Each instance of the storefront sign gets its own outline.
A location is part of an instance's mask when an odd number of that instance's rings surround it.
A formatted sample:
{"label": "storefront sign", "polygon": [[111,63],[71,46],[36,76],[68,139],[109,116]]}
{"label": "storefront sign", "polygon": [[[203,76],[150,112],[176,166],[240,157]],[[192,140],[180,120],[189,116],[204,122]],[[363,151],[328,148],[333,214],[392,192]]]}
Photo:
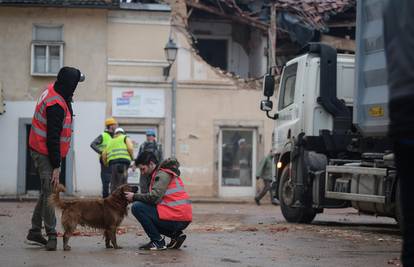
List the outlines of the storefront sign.
{"label": "storefront sign", "polygon": [[164,90],[158,89],[147,89],[125,88],[113,88],[112,93],[112,115],[116,117],[129,117],[152,118],[160,118],[164,117],[165,113],[165,97]]}

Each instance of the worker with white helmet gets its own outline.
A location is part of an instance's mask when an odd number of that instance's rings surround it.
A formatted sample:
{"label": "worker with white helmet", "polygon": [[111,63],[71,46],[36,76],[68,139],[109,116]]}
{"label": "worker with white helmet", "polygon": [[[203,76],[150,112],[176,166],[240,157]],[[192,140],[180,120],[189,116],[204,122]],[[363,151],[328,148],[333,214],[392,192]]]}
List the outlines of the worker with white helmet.
{"label": "worker with white helmet", "polygon": [[114,136],[108,143],[106,147],[102,153],[102,159],[105,164],[111,168],[111,177],[110,188],[112,193],[118,186],[127,183],[128,173],[128,168],[133,158],[133,144],[130,138],[125,135],[125,131],[121,128],[116,128],[114,132]]}

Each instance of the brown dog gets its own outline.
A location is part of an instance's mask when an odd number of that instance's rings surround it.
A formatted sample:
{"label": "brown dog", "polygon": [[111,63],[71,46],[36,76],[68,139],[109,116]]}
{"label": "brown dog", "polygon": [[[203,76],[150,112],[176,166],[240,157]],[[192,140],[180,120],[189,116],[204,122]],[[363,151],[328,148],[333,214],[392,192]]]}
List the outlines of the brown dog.
{"label": "brown dog", "polygon": [[111,195],[104,199],[83,199],[61,200],[58,193],[66,191],[63,185],[59,184],[52,195],[50,197],[49,201],[52,205],[62,209],[62,225],[64,229],[63,244],[63,250],[70,250],[71,248],[68,244],[69,239],[75,230],[78,224],[104,230],[105,244],[107,248],[111,248],[120,249],[121,247],[117,245],[116,236],[116,230],[124,218],[127,214],[127,207],[128,203],[124,195],[124,192],[130,192],[135,190],[130,186],[125,184],[118,187]]}

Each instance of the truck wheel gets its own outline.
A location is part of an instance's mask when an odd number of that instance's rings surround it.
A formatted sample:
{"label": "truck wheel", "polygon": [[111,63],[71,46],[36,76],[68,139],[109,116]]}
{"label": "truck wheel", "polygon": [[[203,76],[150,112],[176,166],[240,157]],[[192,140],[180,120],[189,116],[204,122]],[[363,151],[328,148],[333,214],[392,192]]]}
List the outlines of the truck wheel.
{"label": "truck wheel", "polygon": [[395,218],[397,222],[399,225],[401,232],[403,232],[403,226],[402,211],[401,202],[400,185],[400,181],[398,178],[395,194]]}
{"label": "truck wheel", "polygon": [[290,183],[290,174],[289,169],[290,171],[291,163],[283,169],[279,186],[279,197],[281,210],[284,217],[288,222],[295,223],[311,223],[316,215],[316,211],[311,207],[300,207],[302,208],[291,207],[294,203],[293,204],[294,198],[294,187]]}

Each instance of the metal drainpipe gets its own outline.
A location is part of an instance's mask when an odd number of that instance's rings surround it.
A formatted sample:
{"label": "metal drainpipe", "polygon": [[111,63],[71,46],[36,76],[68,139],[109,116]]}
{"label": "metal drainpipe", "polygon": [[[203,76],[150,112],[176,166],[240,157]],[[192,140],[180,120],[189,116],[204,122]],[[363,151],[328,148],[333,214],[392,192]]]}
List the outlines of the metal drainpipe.
{"label": "metal drainpipe", "polygon": [[176,97],[177,83],[175,78],[173,78],[172,81],[172,101],[171,120],[171,156],[174,157],[176,156]]}

